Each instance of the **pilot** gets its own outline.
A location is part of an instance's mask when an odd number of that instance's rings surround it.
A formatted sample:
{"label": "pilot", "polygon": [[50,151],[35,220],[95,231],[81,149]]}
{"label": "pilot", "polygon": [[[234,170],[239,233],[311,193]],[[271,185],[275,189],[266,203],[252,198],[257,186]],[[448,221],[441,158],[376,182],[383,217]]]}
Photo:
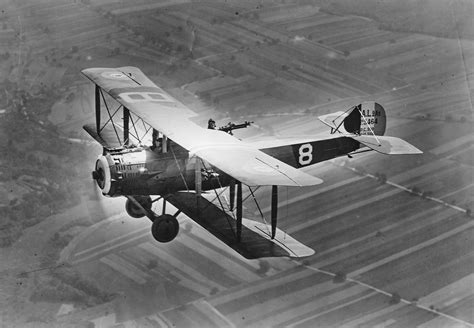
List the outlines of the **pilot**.
{"label": "pilot", "polygon": [[155,150],[157,146],[157,142],[156,144],[159,135],[157,130],[153,129],[152,138],[152,143],[151,150]]}
{"label": "pilot", "polygon": [[159,136],[159,134],[157,130],[153,130],[152,139],[152,147],[151,145],[150,149],[158,153],[161,153],[163,148],[163,138]]}
{"label": "pilot", "polygon": [[156,152],[161,153],[163,149],[163,139],[164,138],[160,137],[157,139]]}
{"label": "pilot", "polygon": [[216,129],[216,123],[211,117],[208,121],[208,129]]}

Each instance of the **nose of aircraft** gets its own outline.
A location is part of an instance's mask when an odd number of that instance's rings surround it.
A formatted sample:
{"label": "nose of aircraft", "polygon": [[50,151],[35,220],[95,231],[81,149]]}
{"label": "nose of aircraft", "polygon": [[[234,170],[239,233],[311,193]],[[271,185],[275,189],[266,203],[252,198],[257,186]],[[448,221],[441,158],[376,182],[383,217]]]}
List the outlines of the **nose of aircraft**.
{"label": "nose of aircraft", "polygon": [[95,169],[92,173],[92,175],[93,179],[94,179],[104,195],[108,194],[110,190],[111,184],[110,169],[109,164],[105,156],[101,155],[96,162]]}

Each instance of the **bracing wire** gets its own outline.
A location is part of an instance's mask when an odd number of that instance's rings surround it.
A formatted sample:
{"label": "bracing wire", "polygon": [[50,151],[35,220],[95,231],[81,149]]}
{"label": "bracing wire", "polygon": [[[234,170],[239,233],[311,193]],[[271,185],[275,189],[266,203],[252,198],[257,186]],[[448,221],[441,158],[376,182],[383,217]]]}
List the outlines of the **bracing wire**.
{"label": "bracing wire", "polygon": [[120,105],[114,113],[114,114],[111,115],[110,110],[103,94],[102,89],[99,89],[104,103],[107,111],[109,115],[109,120],[107,120],[107,121],[100,130],[101,131],[106,126],[108,122],[111,122],[116,135],[119,142],[121,145],[121,141],[114,123],[113,118],[120,108],[122,106]]}
{"label": "bracing wire", "polygon": [[[216,178],[219,185],[220,189],[222,189],[224,188],[221,183],[218,175]],[[227,208],[230,208],[230,205],[227,199],[224,194],[224,196],[223,197],[227,206]],[[207,170],[208,170],[203,160],[199,158],[201,160],[201,164],[204,169]],[[219,197],[217,194],[216,192],[216,196]],[[225,208],[223,207],[222,207],[223,209]]]}
{"label": "bracing wire", "polygon": [[[285,209],[286,207],[285,219],[288,219],[288,188],[290,187],[286,186],[286,204]],[[284,239],[286,239],[287,233],[288,232],[284,231]]]}
{"label": "bracing wire", "polygon": [[339,129],[343,123],[345,121],[343,120],[342,119],[341,123],[338,123],[340,124],[336,126],[336,120],[343,116],[344,115],[348,112],[353,110],[357,107],[355,106],[352,107],[345,111],[341,114],[339,115],[332,121],[335,127],[334,133],[337,132],[341,133],[341,131],[339,131]]}
{"label": "bracing wire", "polygon": [[362,113],[360,109],[358,110],[361,116],[364,120],[367,125],[367,126],[370,130],[372,134],[375,138],[379,145],[380,147],[381,145],[381,144],[379,140],[370,126],[370,125],[363,114]]}
{"label": "bracing wire", "polygon": [[[215,188],[214,190],[216,196],[213,200],[217,199],[225,215],[225,217],[230,228],[234,236],[238,236],[237,235],[230,221],[229,220],[227,213],[223,204],[220,198],[220,194],[225,191],[223,191],[219,194]],[[207,170],[207,168],[204,162],[201,158],[197,157],[198,160],[201,160],[201,164],[204,169]],[[221,189],[223,189],[223,188],[218,176],[216,178]],[[230,206],[227,200],[224,195],[224,199],[228,208],[230,208]],[[231,212],[232,214],[233,219],[236,220],[236,218],[234,212]]]}
{"label": "bracing wire", "polygon": [[250,188],[252,187],[248,187],[251,195],[252,196],[255,203],[259,212],[263,222],[264,222],[265,226],[267,228],[267,232],[270,236],[271,233],[268,227],[268,224],[258,203],[258,202],[254,194],[254,191]]}
{"label": "bracing wire", "polygon": [[169,147],[173,156],[179,172],[185,186],[188,192],[190,191],[190,190],[186,182],[186,179],[185,179],[178,161],[175,155],[173,148],[172,147],[170,143],[170,147]]}

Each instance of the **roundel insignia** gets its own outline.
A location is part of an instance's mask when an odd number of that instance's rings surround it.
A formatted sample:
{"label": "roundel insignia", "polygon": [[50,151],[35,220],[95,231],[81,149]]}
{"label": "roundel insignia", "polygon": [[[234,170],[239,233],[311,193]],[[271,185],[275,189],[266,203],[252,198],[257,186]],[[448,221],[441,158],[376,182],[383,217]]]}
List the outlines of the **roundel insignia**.
{"label": "roundel insignia", "polygon": [[105,78],[117,80],[126,79],[127,77],[124,73],[120,72],[112,71],[104,72],[101,75]]}

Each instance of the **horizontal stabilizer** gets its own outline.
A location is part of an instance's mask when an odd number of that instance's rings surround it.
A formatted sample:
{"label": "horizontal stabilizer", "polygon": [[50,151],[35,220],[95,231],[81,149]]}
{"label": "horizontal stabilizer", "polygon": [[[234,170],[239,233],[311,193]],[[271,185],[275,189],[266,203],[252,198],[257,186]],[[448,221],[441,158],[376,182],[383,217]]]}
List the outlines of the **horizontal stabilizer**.
{"label": "horizontal stabilizer", "polygon": [[344,119],[349,115],[349,112],[337,111],[339,112],[336,112],[319,116],[317,117],[320,121],[328,126],[333,129],[336,129],[339,125],[343,123]]}
{"label": "horizontal stabilizer", "polygon": [[379,136],[375,137],[370,135],[362,135],[358,136],[351,136],[353,139],[358,141],[365,146],[370,148],[380,153],[387,154],[419,154],[423,152],[414,146],[400,138],[387,136]]}

